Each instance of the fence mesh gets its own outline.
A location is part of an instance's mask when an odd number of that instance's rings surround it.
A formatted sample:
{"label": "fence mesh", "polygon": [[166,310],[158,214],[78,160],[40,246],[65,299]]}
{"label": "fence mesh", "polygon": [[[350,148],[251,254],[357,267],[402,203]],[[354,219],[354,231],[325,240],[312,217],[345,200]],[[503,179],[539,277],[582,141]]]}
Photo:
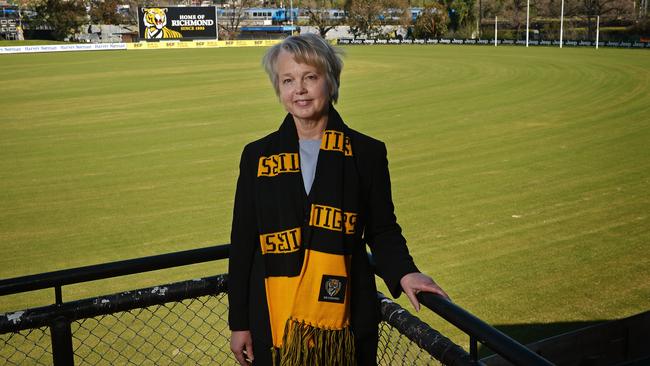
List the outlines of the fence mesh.
{"label": "fence mesh", "polygon": [[76,365],[118,364],[123,365],[218,365],[235,364],[235,360],[230,356],[229,345],[229,333],[227,325],[227,300],[224,293],[213,296],[206,296],[126,311],[92,318],[82,319],[73,323],[72,330]]}
{"label": "fence mesh", "polygon": [[397,329],[385,322],[381,322],[379,328],[379,342],[378,347],[377,362],[379,366],[384,366],[401,365],[405,366],[416,365],[442,365],[428,353],[406,337]]}
{"label": "fence mesh", "polygon": [[39,327],[25,330],[13,333],[0,334],[0,364],[7,365],[52,365],[52,354],[50,330],[49,327]]}
{"label": "fence mesh", "polygon": [[[228,298],[224,293],[193,298],[82,319],[71,322],[75,365],[237,365],[229,350],[230,332],[227,325]],[[52,355],[50,331],[47,326],[13,333],[0,334],[0,364],[15,365],[52,365]],[[440,365],[434,358],[387,323],[381,322],[377,361],[379,365]]]}

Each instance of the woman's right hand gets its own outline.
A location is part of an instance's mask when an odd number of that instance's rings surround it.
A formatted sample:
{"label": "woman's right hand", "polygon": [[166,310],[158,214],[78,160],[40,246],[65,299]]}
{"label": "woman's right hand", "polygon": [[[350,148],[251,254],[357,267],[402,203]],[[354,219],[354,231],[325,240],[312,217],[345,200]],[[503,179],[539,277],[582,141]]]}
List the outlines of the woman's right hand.
{"label": "woman's right hand", "polygon": [[254,360],[252,339],[250,331],[246,330],[247,331],[232,331],[231,338],[231,350],[236,358],[240,365],[247,366],[251,364]]}

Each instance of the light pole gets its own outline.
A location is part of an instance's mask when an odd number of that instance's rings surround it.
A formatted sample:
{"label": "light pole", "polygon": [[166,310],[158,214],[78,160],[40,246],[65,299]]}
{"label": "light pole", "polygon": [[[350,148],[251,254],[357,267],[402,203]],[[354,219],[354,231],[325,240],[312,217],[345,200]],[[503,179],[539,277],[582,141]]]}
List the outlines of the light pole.
{"label": "light pole", "polygon": [[497,44],[497,35],[498,31],[497,26],[498,20],[498,16],[495,16],[495,20],[494,35],[494,45],[496,48]]}
{"label": "light pole", "polygon": [[560,48],[562,48],[562,37],[564,33],[564,0],[562,0],[562,9],[560,15]]}
{"label": "light pole", "polygon": [[527,10],[526,29],[526,47],[530,46],[529,45],[529,16],[530,4],[530,0],[527,0]]}
{"label": "light pole", "polygon": [[600,16],[597,16],[597,22],[596,39],[596,49],[598,49],[599,37],[599,20]]}

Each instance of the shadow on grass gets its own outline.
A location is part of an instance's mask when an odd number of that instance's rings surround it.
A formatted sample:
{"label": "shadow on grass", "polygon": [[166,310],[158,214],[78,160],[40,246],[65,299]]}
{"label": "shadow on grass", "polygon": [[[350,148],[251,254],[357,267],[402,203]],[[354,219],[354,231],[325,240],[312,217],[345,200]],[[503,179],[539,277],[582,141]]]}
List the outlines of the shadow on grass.
{"label": "shadow on grass", "polygon": [[[596,320],[594,321],[584,321],[564,322],[548,323],[518,324],[494,325],[495,328],[524,345],[525,345],[559,335],[598,324],[606,323],[609,320]],[[494,353],[487,347],[479,344],[479,358],[488,356]]]}
{"label": "shadow on grass", "polygon": [[[548,360],[559,366],[570,365],[589,366],[620,365],[650,365],[650,310],[622,319],[590,321],[564,322],[541,324],[528,324],[496,325],[495,327]],[[494,353],[486,347],[480,344],[479,357],[483,359],[487,365],[510,365],[498,357],[489,357]]]}

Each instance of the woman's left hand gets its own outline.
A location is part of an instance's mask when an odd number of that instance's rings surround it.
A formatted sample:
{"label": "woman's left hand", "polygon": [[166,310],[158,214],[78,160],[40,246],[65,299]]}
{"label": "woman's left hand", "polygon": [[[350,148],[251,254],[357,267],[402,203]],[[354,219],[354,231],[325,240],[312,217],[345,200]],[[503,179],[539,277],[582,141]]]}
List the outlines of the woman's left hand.
{"label": "woman's left hand", "polygon": [[422,273],[414,272],[403,276],[400,282],[403,291],[409,299],[417,312],[420,308],[420,304],[416,296],[420,292],[430,292],[438,295],[450,301],[451,300],[444,290],[434,282],[432,278]]}

